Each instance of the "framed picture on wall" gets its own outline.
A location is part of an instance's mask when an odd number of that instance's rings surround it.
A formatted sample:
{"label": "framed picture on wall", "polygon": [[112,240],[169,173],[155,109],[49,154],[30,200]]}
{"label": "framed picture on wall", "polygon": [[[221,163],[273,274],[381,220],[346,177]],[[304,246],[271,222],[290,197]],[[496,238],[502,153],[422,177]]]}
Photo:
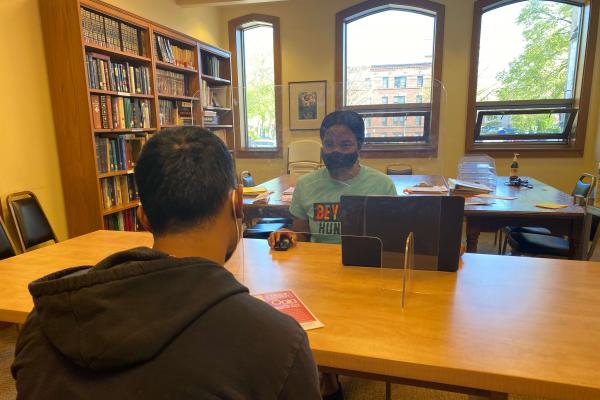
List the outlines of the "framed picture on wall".
{"label": "framed picture on wall", "polygon": [[289,82],[289,130],[318,130],[322,121],[326,114],[327,90],[327,81],[306,81],[302,82]]}

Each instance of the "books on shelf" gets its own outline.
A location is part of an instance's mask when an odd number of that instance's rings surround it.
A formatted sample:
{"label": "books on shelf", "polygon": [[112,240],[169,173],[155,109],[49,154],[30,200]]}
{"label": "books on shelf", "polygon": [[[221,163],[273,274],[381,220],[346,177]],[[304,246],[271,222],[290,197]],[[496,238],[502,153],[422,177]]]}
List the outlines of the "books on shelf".
{"label": "books on shelf", "polygon": [[204,80],[202,80],[201,88],[201,92],[202,100],[203,104],[210,107],[211,106],[226,108],[231,108],[231,86],[216,86],[212,87]]}
{"label": "books on shelf", "polygon": [[93,53],[86,53],[86,63],[89,87],[93,89],[97,89],[110,91],[125,92],[135,94],[151,94],[151,84],[150,71],[147,66],[139,65],[134,65],[127,62],[120,63],[111,61],[110,57],[101,54]]}
{"label": "books on shelf", "polygon": [[220,78],[220,63],[219,58],[213,55],[204,53],[202,56],[202,73],[210,76]]}
{"label": "books on shelf", "polygon": [[130,98],[118,96],[98,95],[90,95],[92,106],[93,121],[95,129],[120,129],[143,128],[151,128],[151,103],[150,99],[144,99]]}
{"label": "books on shelf", "polygon": [[111,214],[104,217],[104,223],[105,229],[121,231],[137,231],[138,221],[137,223],[136,207],[131,209],[125,210],[120,212]]}
{"label": "books on shelf", "polygon": [[186,101],[181,101],[165,100],[161,99],[159,102],[159,107],[160,125],[168,125],[189,126],[193,125],[193,115],[192,113],[193,109],[192,102]]}
{"label": "books on shelf", "polygon": [[114,137],[106,137],[98,136],[95,138],[96,144],[96,154],[97,168],[99,173],[109,173],[109,172],[130,170],[134,168],[139,157],[142,147],[146,141],[146,137],[133,134],[125,134]]}
{"label": "books on shelf", "polygon": [[87,9],[83,7],[81,9],[81,20],[84,42],[90,44],[143,56],[147,55],[143,30],[134,26],[128,24]]}
{"label": "books on shelf", "polygon": [[181,96],[188,96],[188,78],[184,74],[160,69],[156,69],[158,92],[159,94],[163,94]]}
{"label": "books on shelf", "polygon": [[133,174],[127,174],[125,175],[114,176],[100,179],[101,195],[104,209],[108,209],[114,207],[128,204],[139,199],[138,189]]}
{"label": "books on shelf", "polygon": [[191,49],[184,48],[172,43],[170,39],[159,35],[155,35],[157,44],[155,48],[156,54],[160,61],[192,69],[195,69],[194,55],[194,51]]}
{"label": "books on shelf", "polygon": [[209,110],[205,110],[203,116],[203,121],[205,124],[214,125],[218,125],[219,123],[219,116],[217,112],[215,111]]}

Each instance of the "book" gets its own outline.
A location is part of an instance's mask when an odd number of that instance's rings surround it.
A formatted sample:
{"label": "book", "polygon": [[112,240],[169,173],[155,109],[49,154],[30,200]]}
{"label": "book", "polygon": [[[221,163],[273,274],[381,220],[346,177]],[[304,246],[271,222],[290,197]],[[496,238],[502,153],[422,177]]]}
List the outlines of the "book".
{"label": "book", "polygon": [[194,54],[194,50],[174,43],[169,39],[160,35],[155,35],[157,46],[155,46],[156,54],[160,61],[195,70]]}
{"label": "book", "polygon": [[126,210],[120,212],[111,214],[104,217],[104,224],[105,228],[110,230],[127,231],[138,231],[138,223],[137,219],[136,210],[137,209],[134,208]]}
{"label": "book", "polygon": [[180,73],[169,71],[164,70],[157,68],[156,72],[157,76],[157,87],[160,94],[174,95],[179,96],[188,96],[188,79],[186,75]]}
{"label": "book", "polygon": [[[135,179],[129,178],[127,177],[132,174],[125,175],[113,176],[101,179],[101,188],[103,204],[104,209],[109,209],[114,207],[128,204],[139,199],[137,187],[135,184]],[[130,188],[131,184],[135,187]]]}
{"label": "book", "polygon": [[488,193],[492,192],[492,189],[485,185],[466,181],[455,179],[449,178],[448,182],[450,190],[455,194],[477,194]]}
{"label": "book", "polygon": [[446,193],[448,192],[448,188],[444,186],[414,186],[403,189],[403,192],[409,194],[441,194]]}
{"label": "book", "polygon": [[100,99],[98,95],[90,95],[92,108],[92,112],[94,129],[101,129],[102,127],[102,123],[100,105]]}
{"label": "book", "polygon": [[281,291],[271,292],[256,294],[254,296],[270,305],[279,311],[293,318],[301,325],[304,330],[314,329],[324,327],[324,323],[320,322],[292,290],[285,290]]}
{"label": "book", "polygon": [[118,50],[138,55],[145,56],[145,51],[144,36],[141,29],[88,9],[81,7],[81,25],[84,42],[110,49]]}
{"label": "book", "polygon": [[214,55],[203,53],[201,58],[202,62],[202,73],[213,77],[220,78],[220,62],[218,57]]}
{"label": "book", "polygon": [[149,67],[142,65],[137,65],[127,62],[113,62],[110,57],[96,53],[88,52],[86,55],[86,64],[88,80],[88,86],[93,89],[112,91],[135,94],[151,94],[150,77],[150,71]]}

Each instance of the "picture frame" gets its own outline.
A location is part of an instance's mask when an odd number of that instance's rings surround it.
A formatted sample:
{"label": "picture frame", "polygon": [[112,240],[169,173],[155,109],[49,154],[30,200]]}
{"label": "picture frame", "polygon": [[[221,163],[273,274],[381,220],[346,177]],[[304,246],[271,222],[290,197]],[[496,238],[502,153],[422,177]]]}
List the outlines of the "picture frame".
{"label": "picture frame", "polygon": [[327,112],[327,80],[313,81],[288,82],[289,90],[289,130],[318,130],[323,119]]}

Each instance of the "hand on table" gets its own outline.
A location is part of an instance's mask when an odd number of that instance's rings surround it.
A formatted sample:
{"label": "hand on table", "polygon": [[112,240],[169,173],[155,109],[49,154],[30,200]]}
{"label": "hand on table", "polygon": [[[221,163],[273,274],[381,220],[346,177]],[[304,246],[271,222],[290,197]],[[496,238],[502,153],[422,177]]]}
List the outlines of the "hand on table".
{"label": "hand on table", "polygon": [[271,233],[268,239],[268,244],[272,249],[278,241],[283,238],[286,237],[289,239],[291,247],[295,245],[297,241],[297,236],[295,232],[291,230],[285,228]]}

